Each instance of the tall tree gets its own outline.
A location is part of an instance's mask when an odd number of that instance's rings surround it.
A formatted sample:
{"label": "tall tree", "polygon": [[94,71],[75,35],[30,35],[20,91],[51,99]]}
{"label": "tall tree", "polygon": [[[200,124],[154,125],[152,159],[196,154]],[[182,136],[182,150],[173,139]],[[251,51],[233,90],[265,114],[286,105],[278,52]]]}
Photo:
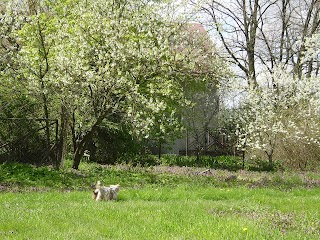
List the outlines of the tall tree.
{"label": "tall tree", "polygon": [[[59,159],[62,160],[68,128],[71,124],[74,147],[74,159],[73,168],[78,169],[82,155],[99,128],[117,128],[119,121],[129,127],[132,135],[141,138],[161,137],[181,129],[180,122],[181,108],[190,104],[187,93],[191,87],[199,90],[209,82],[217,81],[217,75],[221,75],[224,64],[211,51],[203,51],[204,46],[198,48],[187,42],[190,38],[186,37],[185,24],[169,20],[163,15],[162,5],[152,1],[108,1],[98,0],[20,1],[16,0],[17,8],[26,10],[15,14],[23,17],[22,27],[14,30],[15,35],[21,45],[15,60],[17,74],[25,86],[26,91],[42,102],[43,114],[46,119],[52,117],[61,119],[60,130]],[[47,131],[48,144],[51,136]],[[216,64],[217,68],[208,69]]]}
{"label": "tall tree", "polygon": [[[317,135],[311,125],[305,124],[303,115],[309,116],[305,109],[310,107],[303,101],[295,98],[304,91],[299,84],[308,86],[311,81],[315,84],[311,77],[319,74],[319,60],[317,55],[313,54],[306,56],[306,46],[313,43],[306,40],[319,32],[319,0],[232,0],[226,1],[216,0],[190,1],[195,5],[200,6],[201,18],[207,25],[212,27],[213,31],[220,40],[222,46],[225,50],[226,58],[233,64],[235,71],[240,78],[246,81],[236,85],[236,81],[229,81],[231,90],[239,94],[238,104],[246,106],[240,109],[238,117],[242,122],[239,126],[238,131],[240,144],[243,148],[248,150],[256,148],[263,149],[267,156],[270,166],[272,166],[274,154],[279,142],[284,143],[283,139],[291,138],[295,131],[286,126],[285,121],[290,122],[299,129],[304,124],[304,135]],[[316,114],[312,112],[314,119],[313,124],[317,125]],[[286,72],[286,76],[279,74],[279,69]],[[269,72],[268,78],[265,72]],[[305,95],[311,98],[315,96]],[[295,115],[294,111],[300,113]],[[246,83],[246,87],[242,86]]]}
{"label": "tall tree", "polygon": [[[267,68],[272,74],[273,68],[281,63],[291,65],[295,75],[301,78],[302,74],[306,73],[310,74],[315,68],[311,63],[303,64],[303,58],[305,50],[305,39],[318,31],[319,25],[319,5],[318,0],[297,1],[281,0],[266,1],[264,0],[230,0],[227,5],[225,1],[215,0],[206,0],[202,1],[191,1],[192,3],[200,5],[201,12],[205,13],[206,19],[206,23],[214,28],[218,35],[230,61],[233,62],[244,75],[249,85],[253,88],[259,84],[258,77],[260,72]],[[273,85],[271,81],[270,86]]]}

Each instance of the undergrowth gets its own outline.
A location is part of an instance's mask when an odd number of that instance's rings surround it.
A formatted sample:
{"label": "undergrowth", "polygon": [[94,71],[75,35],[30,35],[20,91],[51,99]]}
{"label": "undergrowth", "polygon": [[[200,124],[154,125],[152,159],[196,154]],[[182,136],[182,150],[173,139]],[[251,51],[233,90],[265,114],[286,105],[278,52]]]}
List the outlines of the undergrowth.
{"label": "undergrowth", "polygon": [[127,165],[102,165],[95,163],[82,162],[78,171],[70,168],[71,162],[67,162],[66,168],[57,170],[51,166],[36,167],[31,165],[14,163],[10,164],[6,163],[0,165],[0,191],[45,190],[53,189],[64,190],[90,190],[98,179],[106,184],[119,184],[130,187],[141,187],[149,185],[170,186],[174,186],[183,183],[188,183],[191,185],[213,185],[218,187],[239,186],[245,186],[253,188],[269,187],[285,189],[290,189],[298,187],[304,187],[311,188],[320,186],[320,174],[316,172],[257,172],[245,170],[232,171],[207,168],[169,166],[163,165],[146,167]]}

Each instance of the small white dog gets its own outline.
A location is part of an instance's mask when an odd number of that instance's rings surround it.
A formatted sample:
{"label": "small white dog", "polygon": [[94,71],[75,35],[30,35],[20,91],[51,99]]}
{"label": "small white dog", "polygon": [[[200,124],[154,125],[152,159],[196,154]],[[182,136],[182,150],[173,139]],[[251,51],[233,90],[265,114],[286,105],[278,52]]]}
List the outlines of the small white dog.
{"label": "small white dog", "polygon": [[108,187],[102,186],[100,181],[97,181],[97,183],[93,192],[92,198],[97,201],[102,200],[108,201],[109,200],[117,200],[119,189],[120,191],[120,186],[119,184],[115,185],[111,185]]}

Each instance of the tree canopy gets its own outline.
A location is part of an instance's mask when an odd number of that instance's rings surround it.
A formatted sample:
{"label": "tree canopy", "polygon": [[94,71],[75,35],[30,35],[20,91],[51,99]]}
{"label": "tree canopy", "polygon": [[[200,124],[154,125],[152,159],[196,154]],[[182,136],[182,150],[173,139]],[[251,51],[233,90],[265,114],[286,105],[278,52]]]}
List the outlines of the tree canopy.
{"label": "tree canopy", "polygon": [[[78,168],[82,156],[93,136],[99,128],[112,129],[128,128],[133,138],[154,138],[178,134],[181,129],[181,109],[191,104],[188,93],[199,90],[209,82],[216,83],[225,72],[226,66],[215,54],[213,45],[210,49],[199,41],[191,41],[190,32],[186,23],[167,17],[160,4],[155,1],[142,1],[80,0],[74,1],[60,0],[58,1],[10,1],[4,4],[1,19],[2,47],[1,51],[2,83],[0,87],[2,100],[10,95],[19,96],[23,95],[40,107],[30,112],[32,116],[60,120],[60,157],[62,159],[67,135],[72,135],[74,151],[74,168]],[[49,146],[52,135],[49,130],[50,124],[46,121],[46,141]],[[63,160],[59,159],[57,164]]]}

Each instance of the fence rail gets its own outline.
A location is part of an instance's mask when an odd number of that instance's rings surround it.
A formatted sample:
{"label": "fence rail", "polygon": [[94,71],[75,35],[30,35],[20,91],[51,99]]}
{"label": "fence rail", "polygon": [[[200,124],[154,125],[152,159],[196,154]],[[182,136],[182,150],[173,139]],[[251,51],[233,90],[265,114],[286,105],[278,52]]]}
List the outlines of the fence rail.
{"label": "fence rail", "polygon": [[212,156],[227,155],[231,155],[235,154],[234,151],[234,146],[233,137],[228,134],[222,130],[204,130],[203,132],[197,133],[192,134],[192,136],[188,136],[186,149],[179,150],[179,155],[205,155]]}
{"label": "fence rail", "polygon": [[56,152],[58,140],[58,119],[34,118],[0,118],[0,162],[24,162],[38,164],[51,163],[55,163],[57,156]]}

